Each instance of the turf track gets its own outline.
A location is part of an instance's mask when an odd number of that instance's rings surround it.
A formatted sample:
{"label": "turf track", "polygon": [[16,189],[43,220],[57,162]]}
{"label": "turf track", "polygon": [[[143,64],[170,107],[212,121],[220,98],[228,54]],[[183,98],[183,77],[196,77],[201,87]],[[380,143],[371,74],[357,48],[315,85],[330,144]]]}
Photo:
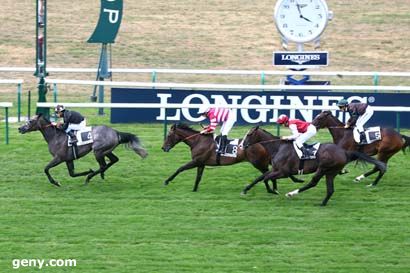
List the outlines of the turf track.
{"label": "turf track", "polygon": [[[213,272],[408,272],[410,265],[410,237],[409,164],[409,154],[400,153],[392,159],[387,173],[376,189],[352,182],[353,178],[363,171],[363,167],[350,166],[350,174],[337,177],[334,195],[326,208],[317,206],[326,194],[323,181],[315,188],[292,199],[285,198],[284,193],[299,186],[283,179],[279,183],[280,196],[273,196],[266,193],[263,185],[257,185],[245,198],[239,195],[244,185],[252,180],[258,173],[247,163],[229,167],[207,168],[198,192],[191,192],[196,171],[186,171],[165,188],[162,182],[178,167],[189,159],[188,147],[181,143],[168,153],[161,152],[163,125],[114,125],[115,129],[136,133],[142,140],[151,155],[144,161],[128,150],[119,147],[116,154],[120,157],[120,162],[106,173],[105,182],[97,177],[87,186],[83,186],[83,178],[70,178],[63,164],[50,172],[64,185],[59,189],[48,183],[42,169],[51,157],[39,132],[19,136],[16,125],[12,125],[11,145],[0,144],[0,197],[1,201],[0,226],[0,272],[13,272],[11,261],[16,258],[77,259],[77,268],[43,268],[41,272]],[[97,167],[94,158],[90,155],[76,163],[77,171]],[[236,127],[231,136],[239,137],[246,133],[247,127]],[[322,131],[317,139],[325,141],[329,139],[328,132]],[[36,272],[35,268],[22,268],[17,272]]]}

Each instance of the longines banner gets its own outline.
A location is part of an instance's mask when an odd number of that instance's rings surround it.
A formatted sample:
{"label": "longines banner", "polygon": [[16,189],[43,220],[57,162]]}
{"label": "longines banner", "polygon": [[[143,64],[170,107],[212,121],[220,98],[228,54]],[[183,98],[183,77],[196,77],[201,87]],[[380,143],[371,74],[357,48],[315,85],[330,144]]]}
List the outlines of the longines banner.
{"label": "longines banner", "polygon": [[[282,91],[260,92],[236,91],[176,90],[117,88],[111,88],[111,103],[173,103],[196,104],[208,103],[215,104],[262,105],[272,105],[272,109],[235,109],[237,124],[269,124],[274,122],[280,114],[287,114],[292,118],[299,118],[310,122],[320,111],[302,110],[303,106],[319,105],[325,108],[333,105],[342,98],[348,98],[349,100],[365,102],[375,106],[410,106],[410,94],[362,93],[333,92],[313,91]],[[162,122],[166,119],[170,122],[182,121],[192,123],[202,122],[204,118],[197,115],[197,109],[143,109],[113,108],[111,114],[111,123],[143,123]],[[368,125],[378,125],[392,127],[396,127],[396,112],[375,112]],[[400,113],[401,127],[410,128],[410,113]],[[278,110],[274,107],[280,105],[291,105],[300,106],[300,110]],[[349,116],[336,110],[339,120],[345,121]]]}

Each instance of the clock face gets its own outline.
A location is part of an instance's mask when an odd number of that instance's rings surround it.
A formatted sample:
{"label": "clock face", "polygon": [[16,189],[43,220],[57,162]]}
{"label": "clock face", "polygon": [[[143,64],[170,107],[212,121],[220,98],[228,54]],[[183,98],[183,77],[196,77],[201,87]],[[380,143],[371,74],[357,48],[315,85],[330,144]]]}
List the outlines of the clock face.
{"label": "clock face", "polygon": [[282,36],[288,40],[298,43],[303,43],[312,41],[321,35],[327,25],[328,19],[328,8],[326,2],[323,0],[279,0],[275,7],[274,17],[277,29],[278,29]]}

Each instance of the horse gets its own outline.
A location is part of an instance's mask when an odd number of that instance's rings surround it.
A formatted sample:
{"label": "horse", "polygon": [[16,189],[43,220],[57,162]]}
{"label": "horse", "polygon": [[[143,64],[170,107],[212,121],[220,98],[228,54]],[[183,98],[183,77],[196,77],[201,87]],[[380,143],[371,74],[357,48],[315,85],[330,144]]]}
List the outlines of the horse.
{"label": "horse", "polygon": [[[168,185],[179,173],[193,168],[197,168],[197,173],[194,186],[193,191],[196,192],[200,183],[205,166],[223,166],[230,165],[246,161],[250,162],[253,166],[261,172],[264,173],[269,170],[270,155],[277,150],[273,150],[270,154],[261,144],[255,145],[245,151],[245,150],[238,148],[236,157],[229,157],[221,156],[218,163],[216,149],[216,144],[212,134],[202,134],[185,124],[181,123],[172,125],[162,146],[163,151],[168,152],[178,143],[183,142],[189,146],[191,150],[191,158],[192,160],[177,169],[169,178],[165,180],[164,185]],[[272,180],[273,186],[273,191],[269,186],[267,181],[264,182],[268,193],[278,194],[276,181]],[[291,176],[292,182],[300,183],[304,181]],[[238,141],[241,142],[242,138]]]}
{"label": "horse", "polygon": [[[35,131],[40,131],[48,144],[48,148],[53,158],[47,165],[44,170],[50,183],[56,186],[62,185],[50,175],[49,170],[65,161],[70,177],[87,176],[84,184],[88,184],[91,178],[98,174],[104,179],[106,170],[120,160],[117,156],[113,154],[113,150],[120,144],[126,144],[135,152],[144,159],[148,155],[147,151],[143,148],[137,136],[130,133],[119,132],[107,126],[100,126],[92,127],[92,134],[93,142],[88,144],[82,145],[77,147],[77,151],[74,152],[72,148],[67,145],[68,137],[66,133],[48,120],[42,114],[38,114],[29,120],[22,126],[17,129],[22,134]],[[99,164],[99,169],[96,171],[90,170],[78,173],[74,172],[74,160],[83,157],[91,151],[93,151],[96,159]],[[105,160],[106,156],[109,160],[108,164]]]}
{"label": "horse", "polygon": [[291,141],[287,140],[278,140],[268,132],[255,126],[246,136],[243,143],[244,147],[248,147],[256,143],[260,143],[269,150],[269,146],[275,145],[273,141],[280,142],[279,148],[275,155],[272,155],[271,164],[272,162],[272,170],[265,173],[256,179],[243,190],[244,194],[260,181],[270,179],[276,179],[289,177],[290,175],[304,173],[304,174],[315,173],[310,182],[302,187],[286,194],[287,197],[291,197],[297,194],[316,186],[322,177],[326,177],[327,194],[320,205],[325,206],[334,192],[334,179],[347,163],[359,159],[373,164],[382,172],[386,172],[386,165],[383,163],[365,154],[355,151],[347,151],[337,145],[332,143],[326,144],[321,144],[316,153],[316,159],[308,160],[304,161],[303,168],[300,164],[300,160]]}
{"label": "horse", "polygon": [[[381,139],[369,144],[359,145],[354,141],[352,128],[344,128],[344,123],[342,122],[336,117],[332,115],[331,111],[323,111],[315,117],[312,122],[318,129],[323,128],[327,128],[332,136],[334,143],[346,150],[353,151],[359,151],[367,154],[371,156],[377,154],[377,159],[387,164],[390,158],[395,154],[401,150],[405,153],[405,148],[410,146],[410,137],[401,134],[390,128],[381,128]],[[358,182],[366,177],[375,173],[379,170],[375,167],[373,169],[355,178],[354,180]],[[368,186],[376,186],[377,184],[384,174],[379,171],[378,175],[374,182]]]}

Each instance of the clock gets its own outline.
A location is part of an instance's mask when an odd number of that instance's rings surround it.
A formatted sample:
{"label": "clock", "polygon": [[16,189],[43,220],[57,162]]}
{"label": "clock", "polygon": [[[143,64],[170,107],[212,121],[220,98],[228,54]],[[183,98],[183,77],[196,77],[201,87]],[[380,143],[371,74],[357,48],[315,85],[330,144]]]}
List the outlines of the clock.
{"label": "clock", "polygon": [[277,28],[282,38],[285,45],[287,45],[288,41],[294,42],[300,44],[311,42],[319,43],[320,36],[326,27],[329,20],[331,20],[333,14],[329,11],[325,0],[278,0],[275,7],[274,16],[274,20]]}

